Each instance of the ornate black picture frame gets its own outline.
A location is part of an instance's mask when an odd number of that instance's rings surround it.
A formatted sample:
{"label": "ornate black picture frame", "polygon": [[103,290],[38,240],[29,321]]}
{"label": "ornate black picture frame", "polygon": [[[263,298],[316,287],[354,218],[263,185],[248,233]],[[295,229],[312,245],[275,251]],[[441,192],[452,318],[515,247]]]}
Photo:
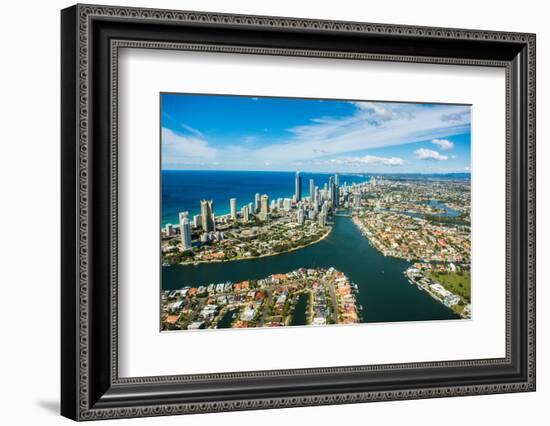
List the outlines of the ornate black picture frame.
{"label": "ornate black picture frame", "polygon": [[[61,414],[75,420],[86,420],[377,401],[528,391],[535,391],[535,35],[517,33],[299,19],[85,5],[76,5],[61,11],[62,85],[62,268],[61,301],[62,339]],[[272,55],[502,67],[506,72],[506,181],[506,354],[505,358],[422,363],[377,365],[178,376],[119,378],[117,362],[117,125],[117,55],[120,47],[191,50]]]}

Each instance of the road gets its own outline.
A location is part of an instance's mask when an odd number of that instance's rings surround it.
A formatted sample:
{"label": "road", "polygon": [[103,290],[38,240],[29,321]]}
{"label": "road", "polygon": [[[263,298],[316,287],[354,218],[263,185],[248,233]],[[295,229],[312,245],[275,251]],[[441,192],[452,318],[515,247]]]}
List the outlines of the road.
{"label": "road", "polygon": [[332,303],[333,310],[332,315],[333,313],[333,319],[335,324],[338,324],[338,308],[337,301],[334,289],[334,285],[332,283],[328,284],[328,285]]}

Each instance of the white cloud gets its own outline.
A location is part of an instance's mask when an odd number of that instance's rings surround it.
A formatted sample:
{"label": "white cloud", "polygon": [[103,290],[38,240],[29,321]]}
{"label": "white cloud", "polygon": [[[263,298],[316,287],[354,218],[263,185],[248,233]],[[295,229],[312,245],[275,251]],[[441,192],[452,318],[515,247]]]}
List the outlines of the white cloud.
{"label": "white cloud", "polygon": [[[176,165],[208,163],[219,160],[221,168],[247,169],[251,167],[267,167],[265,163],[269,162],[271,169],[289,169],[292,164],[299,162],[321,168],[329,166],[340,166],[328,159],[346,160],[349,167],[374,166],[380,167],[401,166],[406,161],[397,157],[380,157],[372,155],[366,155],[370,149],[415,143],[424,141],[441,140],[466,132],[470,129],[469,107],[452,105],[436,105],[427,107],[423,105],[381,102],[351,102],[353,107],[348,115],[337,117],[319,116],[300,125],[287,129],[287,135],[281,135],[266,128],[260,136],[252,134],[244,134],[238,139],[226,141],[222,144],[214,139],[208,140],[202,133],[186,124],[181,124],[186,131],[179,133],[167,128],[162,129],[163,147],[163,164]],[[458,114],[452,117],[461,120],[444,122],[441,118],[444,114]],[[439,155],[438,160],[447,159],[447,156]],[[342,162],[342,171],[346,166]]]}
{"label": "white cloud", "polygon": [[348,166],[373,165],[396,166],[400,166],[404,164],[404,160],[398,157],[383,157],[370,155],[366,155],[361,157],[351,157],[337,158],[330,161],[334,164]]}
{"label": "white cloud", "polygon": [[216,157],[216,149],[209,146],[207,141],[202,138],[194,136],[182,136],[167,128],[162,128],[161,138],[162,140],[162,150],[163,162],[171,164],[187,163],[191,160],[210,160]]}
{"label": "white cloud", "polygon": [[259,139],[259,137],[255,135],[250,135],[245,137],[244,136],[243,142],[246,144],[252,144],[258,141]]}
{"label": "white cloud", "polygon": [[441,115],[441,121],[447,122],[451,121],[452,122],[456,121],[457,122],[463,121],[465,116],[469,116],[470,112],[469,107],[468,109],[464,109],[460,111],[456,112],[445,113]]}
{"label": "white cloud", "polygon": [[398,113],[389,107],[388,107],[381,103],[365,102],[352,102],[359,110],[367,113],[375,121],[383,122],[395,119],[398,117]]}
{"label": "white cloud", "polygon": [[445,150],[449,150],[453,148],[455,144],[447,139],[433,139],[431,142],[436,145],[439,146],[440,149]]}
{"label": "white cloud", "polygon": [[197,129],[187,124],[188,123],[181,122],[173,116],[169,114],[165,111],[163,111],[162,114],[163,118],[165,118],[171,121],[179,124],[182,128],[196,136],[204,139],[204,135]]}
{"label": "white cloud", "polygon": [[352,104],[357,107],[353,114],[341,118],[327,117],[320,117],[305,124],[288,129],[291,137],[286,140],[266,144],[251,152],[246,160],[252,163],[259,163],[268,158],[273,164],[287,164],[290,155],[294,161],[309,161],[323,157],[350,154],[374,148],[407,144],[435,139],[441,139],[466,132],[470,129],[469,114],[459,114],[461,121],[449,123],[441,121],[441,115],[461,112],[470,108],[452,105],[440,105],[428,108],[420,105],[410,104],[358,102]]}
{"label": "white cloud", "polygon": [[184,129],[188,131],[194,135],[200,138],[204,138],[204,135],[198,130],[187,124],[182,122],[181,125]]}
{"label": "white cloud", "polygon": [[432,150],[424,148],[419,148],[421,149],[418,149],[414,152],[417,159],[423,160],[442,161],[447,160],[449,156],[443,155],[442,156],[439,152]]}

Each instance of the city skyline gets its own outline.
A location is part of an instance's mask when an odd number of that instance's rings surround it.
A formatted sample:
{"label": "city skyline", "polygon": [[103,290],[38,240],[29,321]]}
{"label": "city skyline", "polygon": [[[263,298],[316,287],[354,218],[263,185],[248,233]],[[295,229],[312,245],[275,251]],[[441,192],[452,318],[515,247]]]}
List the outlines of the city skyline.
{"label": "city skyline", "polygon": [[470,106],[464,105],[402,103],[281,98],[263,98],[235,96],[173,94],[161,94],[161,118],[162,170],[197,170],[300,171],[323,173],[379,173],[383,174],[420,173],[470,173]]}
{"label": "city skyline", "polygon": [[[248,217],[248,213],[263,213],[266,215],[274,208],[283,208],[282,203],[287,201],[294,203],[301,201],[303,197],[302,190],[301,171],[295,172],[295,192],[293,196],[272,198],[270,203],[269,194],[255,194],[254,200],[242,202],[233,196],[229,196],[229,212],[221,214],[231,218],[231,220],[237,220],[237,216]],[[338,204],[335,200],[333,194],[340,189],[336,179],[340,175],[336,174],[330,176],[328,185],[325,183],[323,187],[315,186],[315,179],[309,178],[309,191],[306,198],[318,205],[318,198],[323,191],[327,191],[329,199],[334,206]],[[205,200],[201,199],[198,204],[200,205],[201,214],[193,217],[194,220],[200,220],[202,229],[207,232],[215,229],[215,204],[213,200]],[[180,230],[184,225],[184,220],[190,227],[190,214],[189,210],[185,210],[178,213]],[[173,223],[167,223],[162,227],[167,230],[173,227]],[[190,246],[190,239],[189,242],[185,242],[183,246]],[[375,182],[376,178],[372,177],[370,182]],[[344,188],[349,187],[345,181]]]}

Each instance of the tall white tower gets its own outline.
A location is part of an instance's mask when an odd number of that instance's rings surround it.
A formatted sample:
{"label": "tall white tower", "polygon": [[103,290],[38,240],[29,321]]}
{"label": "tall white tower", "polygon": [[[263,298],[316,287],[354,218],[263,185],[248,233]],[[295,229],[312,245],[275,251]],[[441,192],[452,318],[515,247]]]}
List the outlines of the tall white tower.
{"label": "tall white tower", "polygon": [[191,228],[189,219],[187,217],[183,217],[180,223],[181,237],[181,238],[183,250],[188,250],[192,248],[191,232]]}
{"label": "tall white tower", "polygon": [[237,219],[237,202],[236,198],[230,198],[230,211],[232,221]]}

